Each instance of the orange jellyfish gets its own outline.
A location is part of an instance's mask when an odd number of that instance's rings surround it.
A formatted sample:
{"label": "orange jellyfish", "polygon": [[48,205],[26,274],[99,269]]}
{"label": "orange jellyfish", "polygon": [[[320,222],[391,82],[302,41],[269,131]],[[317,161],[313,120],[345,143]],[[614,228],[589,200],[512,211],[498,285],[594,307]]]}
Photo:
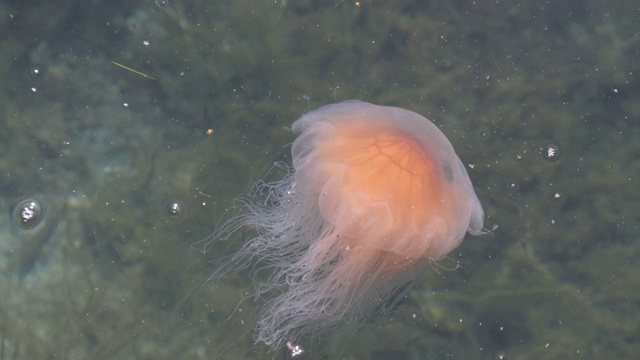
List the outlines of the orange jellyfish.
{"label": "orange jellyfish", "polygon": [[293,123],[292,129],[298,136],[292,146],[293,169],[281,181],[259,185],[254,192],[255,198],[245,202],[245,211],[229,221],[214,233],[211,245],[244,227],[250,227],[256,233],[216,271],[216,276],[229,271],[248,268],[268,273],[256,286],[256,296],[266,301],[256,325],[254,339],[276,349],[290,343],[292,338],[317,336],[340,327],[354,329],[380,310],[392,305],[399,291],[419,275],[430,262],[444,257],[460,244],[467,232],[474,235],[482,234],[483,210],[464,167],[449,141],[437,126],[419,114],[399,108],[380,106],[358,101],[347,101],[322,107],[304,115]]}

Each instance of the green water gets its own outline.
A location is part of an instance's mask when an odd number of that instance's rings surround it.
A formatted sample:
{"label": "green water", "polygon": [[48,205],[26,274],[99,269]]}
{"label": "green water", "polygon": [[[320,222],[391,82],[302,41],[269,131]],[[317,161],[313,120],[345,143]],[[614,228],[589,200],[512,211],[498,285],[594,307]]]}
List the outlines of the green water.
{"label": "green water", "polygon": [[[346,359],[630,359],[638,353],[640,282],[639,214],[640,94],[640,6],[633,3],[593,1],[448,2],[304,1],[243,2],[109,1],[4,1],[0,3],[0,308],[0,359],[283,359],[289,357],[286,348],[271,352],[251,340],[251,325],[262,303],[248,298],[255,288],[248,273],[230,274],[219,281],[202,283],[218,258],[240,244],[243,234],[202,255],[189,246],[205,238],[234,211],[233,199],[244,194],[279,161],[290,162],[289,147],[295,136],[286,128],[304,112],[327,103],[355,99],[410,109],[434,121],[451,141],[467,169],[485,209],[488,236],[466,239],[456,251],[423,274],[394,311],[359,329],[340,356]],[[42,219],[29,229],[17,225],[16,204],[32,198],[42,206]],[[304,343],[307,359],[334,352],[331,342],[320,340]],[[551,158],[545,155],[550,144],[560,152]],[[276,179],[284,175],[276,169],[266,177]],[[181,212],[172,214],[169,204],[178,204]]]}

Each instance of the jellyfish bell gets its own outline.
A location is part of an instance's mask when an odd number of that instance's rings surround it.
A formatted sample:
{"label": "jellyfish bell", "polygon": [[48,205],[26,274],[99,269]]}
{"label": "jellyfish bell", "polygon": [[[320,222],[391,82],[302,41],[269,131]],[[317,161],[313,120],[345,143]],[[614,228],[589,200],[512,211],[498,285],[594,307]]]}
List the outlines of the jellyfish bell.
{"label": "jellyfish bell", "polygon": [[323,107],[306,115],[294,122],[292,130],[300,135],[293,144],[292,153],[298,191],[317,195],[320,213],[340,234],[353,236],[367,246],[414,258],[424,257],[432,260],[441,258],[459,245],[466,231],[476,234],[482,231],[483,211],[465,169],[446,137],[432,122],[413,112],[398,108],[384,107],[357,101],[350,101]]}
{"label": "jellyfish bell", "polygon": [[292,337],[315,337],[342,326],[354,329],[378,311],[391,305],[397,292],[418,276],[429,262],[444,257],[460,244],[467,232],[476,235],[482,233],[483,211],[466,171],[447,138],[433,123],[416,113],[399,108],[380,106],[358,101],[348,101],[322,107],[304,115],[293,123],[292,129],[298,136],[292,146],[293,169],[281,181],[261,185],[254,200],[246,203],[246,210],[213,234],[213,241],[248,225],[256,233],[218,269],[217,274],[249,266],[250,262],[259,262],[251,269],[264,269],[270,273],[256,286],[257,296],[266,300],[254,332],[254,339],[276,349],[291,343]]}

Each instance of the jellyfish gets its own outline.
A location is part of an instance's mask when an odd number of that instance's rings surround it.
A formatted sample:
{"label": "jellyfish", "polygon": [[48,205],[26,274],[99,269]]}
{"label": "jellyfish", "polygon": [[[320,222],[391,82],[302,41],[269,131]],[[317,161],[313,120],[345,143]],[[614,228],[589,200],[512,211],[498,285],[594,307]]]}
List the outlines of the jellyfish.
{"label": "jellyfish", "polygon": [[248,269],[253,272],[257,297],[265,301],[254,329],[254,340],[275,349],[290,345],[295,338],[320,336],[333,329],[353,329],[393,305],[399,292],[420,275],[428,264],[444,257],[459,245],[467,232],[476,236],[483,232],[483,211],[464,166],[448,140],[436,125],[417,113],[400,108],[381,106],[359,101],[347,101],[321,107],[304,115],[293,123],[292,129],[297,135],[291,150],[293,165],[281,181],[257,184],[250,199],[243,201],[243,210],[215,231],[208,246],[212,246],[245,228],[252,230],[250,238],[218,266],[212,278],[236,270]]}

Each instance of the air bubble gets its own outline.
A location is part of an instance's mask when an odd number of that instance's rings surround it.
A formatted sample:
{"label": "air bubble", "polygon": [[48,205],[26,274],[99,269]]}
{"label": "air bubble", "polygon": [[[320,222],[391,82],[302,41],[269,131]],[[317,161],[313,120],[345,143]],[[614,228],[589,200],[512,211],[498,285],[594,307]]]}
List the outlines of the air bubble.
{"label": "air bubble", "polygon": [[300,345],[294,344],[290,342],[287,342],[287,346],[290,351],[290,357],[293,359],[298,359],[302,358],[305,354],[305,348]]}
{"label": "air bubble", "polygon": [[561,192],[556,191],[552,191],[551,194],[551,200],[555,202],[560,203],[564,201],[564,197]]}
{"label": "air bubble", "polygon": [[44,208],[42,204],[39,200],[33,199],[26,199],[18,203],[14,209],[12,217],[14,222],[19,228],[24,229],[30,229],[34,228],[41,223],[44,216]]}
{"label": "air bubble", "polygon": [[163,204],[162,211],[164,217],[168,220],[174,221],[183,218],[186,212],[186,208],[183,202],[179,200],[175,199],[170,199],[172,200],[167,201]]}
{"label": "air bubble", "polygon": [[29,73],[32,78],[36,79],[41,78],[44,74],[44,67],[40,65],[32,65],[29,69]]}
{"label": "air bubble", "polygon": [[520,185],[519,182],[515,181],[508,181],[505,187],[508,193],[515,194],[519,193],[520,189]]}
{"label": "air bubble", "polygon": [[550,162],[554,162],[556,161],[560,158],[561,154],[561,150],[560,150],[559,146],[558,146],[554,144],[548,144],[542,149],[543,155],[543,156],[546,160]]}
{"label": "air bubble", "polygon": [[155,0],[156,5],[160,7],[164,7],[164,6],[168,5],[168,0]]}

